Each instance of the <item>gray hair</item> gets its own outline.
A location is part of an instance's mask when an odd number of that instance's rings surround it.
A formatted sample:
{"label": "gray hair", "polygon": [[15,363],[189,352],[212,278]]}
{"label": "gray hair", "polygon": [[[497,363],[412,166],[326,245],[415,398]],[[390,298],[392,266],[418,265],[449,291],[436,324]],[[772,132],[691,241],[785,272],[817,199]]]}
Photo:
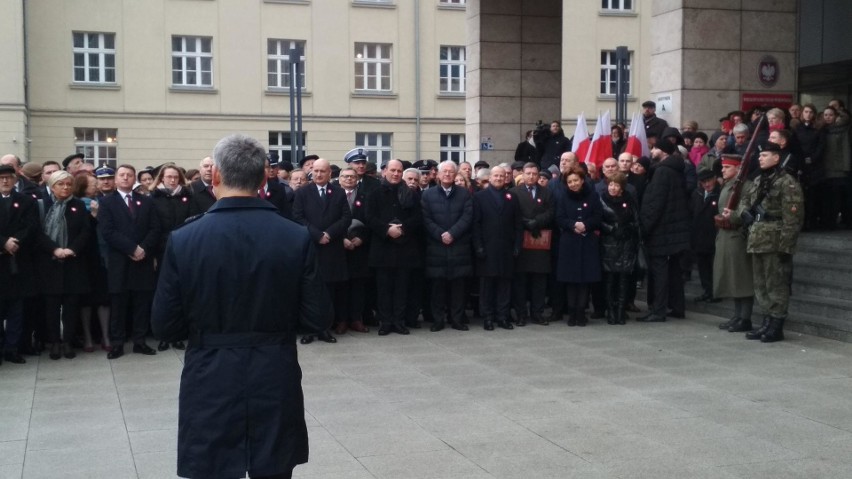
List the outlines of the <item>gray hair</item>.
{"label": "gray hair", "polygon": [[414,168],[407,168],[403,173],[403,175],[410,173],[414,173],[417,179],[419,180],[421,177],[421,173],[418,169]]}
{"label": "gray hair", "polygon": [[261,143],[255,139],[241,134],[234,134],[221,139],[213,150],[213,163],[220,172],[222,184],[226,187],[243,191],[256,191],[262,183],[265,176],[265,168],[267,160],[267,155]]}
{"label": "gray hair", "polygon": [[476,180],[480,181],[486,179],[490,178],[490,169],[488,168],[481,168],[476,174]]}
{"label": "gray hair", "polygon": [[458,167],[455,162],[454,162],[450,160],[445,160],[439,164],[438,169],[440,171],[444,169],[446,165],[451,165],[455,173],[458,171]]}
{"label": "gray hair", "polygon": [[748,133],[749,131],[749,126],[744,123],[740,123],[735,126],[734,127],[732,132],[733,134],[744,133]]}
{"label": "gray hair", "polygon": [[48,187],[51,188],[60,181],[67,179],[73,179],[74,178],[71,174],[64,170],[60,170],[53,173],[48,179]]}

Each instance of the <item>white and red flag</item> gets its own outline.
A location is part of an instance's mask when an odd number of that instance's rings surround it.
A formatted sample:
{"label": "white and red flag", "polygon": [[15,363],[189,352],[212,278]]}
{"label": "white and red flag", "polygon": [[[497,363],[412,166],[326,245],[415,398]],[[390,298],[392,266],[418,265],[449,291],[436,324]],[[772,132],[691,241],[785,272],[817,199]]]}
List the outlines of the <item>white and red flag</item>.
{"label": "white and red flag", "polygon": [[639,157],[643,156],[650,157],[650,152],[648,146],[644,122],[641,114],[635,111],[630,124],[627,142],[624,151],[630,153],[634,156]]}
{"label": "white and red flag", "polygon": [[599,115],[597,120],[597,124],[595,130],[585,161],[587,163],[593,163],[599,168],[605,160],[613,156],[610,117],[610,112],[606,111],[603,116]]}
{"label": "white and red flag", "polygon": [[580,162],[584,161],[591,143],[588,132],[584,113],[581,113],[578,117],[572,144],[572,150],[576,155]]}

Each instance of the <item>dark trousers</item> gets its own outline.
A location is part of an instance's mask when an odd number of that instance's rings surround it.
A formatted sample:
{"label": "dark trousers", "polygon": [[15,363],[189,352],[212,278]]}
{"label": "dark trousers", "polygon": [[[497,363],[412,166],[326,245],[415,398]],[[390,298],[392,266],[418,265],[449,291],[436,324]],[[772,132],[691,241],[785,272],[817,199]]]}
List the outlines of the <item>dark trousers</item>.
{"label": "dark trousers", "polygon": [[417,324],[420,311],[424,304],[422,290],[425,283],[425,270],[421,268],[409,269],[409,277],[407,299],[404,316],[406,325],[412,325]]}
{"label": "dark trousers", "polygon": [[685,310],[684,285],[680,262],[680,255],[673,255],[669,256],[650,256],[649,263],[650,276],[652,280],[649,287],[654,289],[653,301],[649,307],[650,311],[656,315],[663,317],[667,315],[669,307],[676,313],[683,314]]}
{"label": "dark trousers", "polygon": [[[547,284],[547,274],[541,273],[533,273],[517,272],[513,278],[512,291],[512,301],[517,317],[527,319],[531,317],[539,319],[543,316]],[[527,302],[529,298],[529,309],[527,309]]]}
{"label": "dark trousers", "polygon": [[346,282],[342,292],[344,302],[343,306],[344,316],[338,320],[349,323],[363,321],[363,316],[365,308],[367,285],[370,278],[353,278]]}
{"label": "dark trousers", "polygon": [[132,311],[132,327],[131,338],[134,344],[143,344],[150,325],[151,304],[153,297],[153,291],[126,291],[111,294],[110,313],[110,339],[116,345],[122,345],[127,339],[127,333],[126,328],[128,313]]}
{"label": "dark trousers", "polygon": [[695,257],[698,268],[699,277],[703,292],[711,296],[713,292],[713,271],[714,253],[695,253]]}
{"label": "dark trousers", "polygon": [[451,279],[441,278],[431,278],[432,294],[431,309],[435,323],[443,323],[446,317],[453,324],[461,324],[464,314],[465,278],[460,277]]}
{"label": "dark trousers", "polygon": [[[52,343],[56,343],[63,342],[69,345],[73,342],[75,338],[76,324],[78,320],[79,306],[79,302],[80,296],[75,294],[68,295],[44,295],[45,322],[47,328],[48,340]],[[60,321],[62,325],[62,330],[60,336]]]}
{"label": "dark trousers", "polygon": [[22,301],[22,331],[19,343],[19,350],[26,351],[33,349],[33,338],[42,343],[48,341],[48,332],[46,328],[45,315],[45,304],[44,299],[40,296],[26,297]]}
{"label": "dark trousers", "polygon": [[511,296],[511,278],[495,277],[480,277],[480,313],[485,320],[509,321],[509,315]]}
{"label": "dark trousers", "polygon": [[378,293],[377,302],[378,315],[382,326],[403,326],[405,321],[405,315],[409,283],[409,279],[411,275],[411,270],[402,268],[380,268],[376,270],[377,289]]}
{"label": "dark trousers", "polygon": [[606,309],[606,300],[604,280],[602,281],[589,284],[592,305],[595,312],[602,314]]}
{"label": "dark trousers", "polygon": [[7,353],[13,353],[17,352],[18,345],[22,332],[22,301],[19,299],[11,299],[7,300],[0,300],[0,326],[5,321],[3,351]]}
{"label": "dark trousers", "polygon": [[341,281],[337,282],[329,282],[325,283],[330,298],[332,303],[332,313],[333,323],[345,322],[348,315],[346,287],[349,284],[345,281]]}
{"label": "dark trousers", "polygon": [[564,310],[576,320],[581,321],[584,319],[585,315],[586,302],[588,297],[590,284],[588,283],[562,283],[565,291],[565,302]]}

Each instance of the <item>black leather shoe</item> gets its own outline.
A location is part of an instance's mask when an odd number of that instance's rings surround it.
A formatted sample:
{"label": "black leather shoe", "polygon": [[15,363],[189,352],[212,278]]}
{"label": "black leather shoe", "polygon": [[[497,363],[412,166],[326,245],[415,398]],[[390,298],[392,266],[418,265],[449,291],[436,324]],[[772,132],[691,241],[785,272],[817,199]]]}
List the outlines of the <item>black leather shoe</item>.
{"label": "black leather shoe", "polygon": [[498,321],[498,326],[503,329],[510,330],[514,329],[513,325],[508,321]]}
{"label": "black leather shoe", "polygon": [[516,323],[516,324],[518,327],[522,327],[526,326],[527,322],[526,318],[522,317],[519,317]]}
{"label": "black leather shoe", "polygon": [[483,326],[486,331],[492,331],[494,330],[494,326],[492,321],[488,320],[487,319],[484,323],[484,326]]}
{"label": "black leather shoe", "polygon": [[750,320],[746,319],[737,318],[737,321],[732,322],[728,329],[728,332],[748,332],[752,331],[752,324]]}
{"label": "black leather shoe", "polygon": [[392,328],[383,326],[379,328],[378,333],[379,336],[386,336],[390,334]]}
{"label": "black leather shoe", "polygon": [[532,324],[542,325],[544,326],[549,325],[549,321],[540,316],[533,316],[531,320]]}
{"label": "black leather shoe", "polygon": [[394,327],[393,325],[393,331],[401,335],[409,335],[410,331],[404,326],[399,325],[395,325]]}
{"label": "black leather shoe", "polygon": [[123,345],[118,345],[113,347],[112,351],[111,351],[107,354],[107,358],[111,360],[119,358],[123,356],[124,354],[124,349]]}
{"label": "black leather shoe", "polygon": [[317,336],[318,339],[327,343],[336,343],[337,339],[331,335],[331,333],[327,331],[326,331],[319,333]]}
{"label": "black leather shoe", "polygon": [[182,341],[172,342],[171,345],[172,347],[177,350],[185,350],[186,348],[185,343]]}
{"label": "black leather shoe", "polygon": [[169,349],[169,345],[168,342],[164,341],[160,341],[157,348],[158,351],[165,351]]}
{"label": "black leather shoe", "polygon": [[641,311],[640,310],[635,304],[631,303],[630,303],[625,306],[625,311],[637,313]]}
{"label": "black leather shoe", "polygon": [[443,322],[433,322],[430,328],[431,333],[432,332],[436,332],[440,331],[444,329],[445,325]]}
{"label": "black leather shoe", "polygon": [[145,355],[156,355],[156,351],[150,347],[146,344],[142,343],[143,344],[134,344],[132,352]]}
{"label": "black leather shoe", "polygon": [[26,360],[17,352],[12,353],[10,352],[4,354],[4,360],[9,363],[18,364],[25,364]]}
{"label": "black leather shoe", "polygon": [[451,326],[452,329],[460,331],[468,331],[469,329],[468,325],[457,323],[452,323]]}
{"label": "black leather shoe", "polygon": [[739,319],[735,316],[729,320],[718,324],[718,328],[722,330],[726,330],[736,321]]}
{"label": "black leather shoe", "polygon": [[665,322],[667,318],[652,314],[650,315],[639,318],[637,318],[637,321],[642,322]]}
{"label": "black leather shoe", "polygon": [[60,343],[57,342],[52,344],[49,354],[49,358],[52,360],[59,360],[61,357]]}
{"label": "black leather shoe", "polygon": [[675,318],[678,319],[685,319],[685,312],[681,312],[669,311],[667,315],[669,317]]}
{"label": "black leather shoe", "polygon": [[315,339],[313,335],[305,335],[300,339],[300,343],[306,345],[312,343]]}
{"label": "black leather shoe", "polygon": [[63,344],[62,348],[63,354],[63,356],[67,359],[73,359],[77,356],[70,344]]}

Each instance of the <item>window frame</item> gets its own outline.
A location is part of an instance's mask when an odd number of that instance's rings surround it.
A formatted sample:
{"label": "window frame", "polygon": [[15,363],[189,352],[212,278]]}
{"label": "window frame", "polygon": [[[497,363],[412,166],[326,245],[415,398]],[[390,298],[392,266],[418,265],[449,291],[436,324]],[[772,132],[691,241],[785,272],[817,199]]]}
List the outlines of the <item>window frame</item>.
{"label": "window frame", "polygon": [[[599,85],[598,95],[605,98],[610,97],[615,97],[617,86],[616,71],[617,67],[616,50],[600,50],[601,56],[607,53],[606,64],[602,57],[600,61],[599,70],[600,77],[598,81]],[[634,87],[633,84],[633,50],[629,51],[627,68],[628,78],[627,82],[628,86],[627,96],[632,96]],[[606,84],[606,91],[600,91]],[[610,87],[612,87],[612,91],[610,93]],[[603,78],[605,73],[606,80]]]}
{"label": "window frame", "polygon": [[[439,138],[440,152],[440,158],[441,162],[448,160],[455,162],[458,165],[465,161],[466,161],[466,141],[465,134],[461,133],[441,133]],[[452,145],[452,139],[457,139],[459,144],[457,145]]]}
{"label": "window frame", "polygon": [[[291,157],[291,144],[290,131],[274,130],[268,130],[268,138],[269,152],[277,152],[279,156],[279,161],[287,160],[294,164],[296,164]],[[297,156],[302,156],[307,148],[306,144],[307,132],[303,131],[301,132],[302,140],[301,148],[297,150]],[[286,138],[287,142],[283,143]],[[275,142],[272,141],[274,137]]]}
{"label": "window frame", "polygon": [[[199,89],[213,89],[213,37],[200,35],[171,35],[172,44],[171,61],[172,87],[180,88]],[[180,72],[182,81],[179,84],[174,81],[176,72]],[[181,43],[181,50],[177,51],[174,43],[176,39],[180,39]],[[191,51],[187,49],[189,40],[192,40],[196,49]],[[175,60],[181,59],[181,70],[175,70]],[[196,81],[192,83],[188,83],[188,77],[190,73],[194,74]],[[205,59],[209,59],[209,70],[204,70],[203,64]],[[195,60],[195,68],[190,70],[188,66],[189,60]],[[204,42],[206,39],[209,43],[209,51],[204,52]],[[209,74],[209,83],[203,83],[205,73]]]}
{"label": "window frame", "polygon": [[[98,32],[72,31],[72,83],[84,85],[117,85],[116,49],[115,46],[116,36],[115,32]],[[90,35],[96,35],[98,39],[98,47],[93,47],[89,46]],[[90,74],[92,69],[96,69],[101,80],[90,80]],[[98,66],[92,68],[91,63],[92,55],[95,55],[98,60]],[[83,41],[83,46],[79,47],[76,46],[76,39],[79,34]],[[106,47],[106,41],[108,37],[111,37],[113,47],[111,49]],[[77,73],[78,69],[82,69],[84,79],[80,80],[77,79]],[[83,56],[83,64],[78,66],[77,59],[78,54]],[[108,70],[112,71],[113,81],[106,80]],[[112,58],[112,68],[106,65],[108,56]]]}
{"label": "window frame", "polygon": [[[355,42],[353,55],[354,67],[354,91],[360,93],[374,93],[385,94],[393,92],[393,45],[389,43]],[[379,55],[375,57],[369,57],[370,47]],[[387,88],[381,88],[382,81],[386,76],[387,80]],[[372,79],[376,84],[377,88],[368,88]],[[371,64],[374,69],[374,74],[369,72]],[[387,75],[382,71],[385,65],[387,68]],[[387,57],[382,56],[385,49],[387,52]],[[358,87],[359,83],[359,76],[361,79],[361,88]]]}
{"label": "window frame", "polygon": [[[290,49],[294,47],[300,48],[303,54],[300,56],[301,68],[300,77],[301,89],[304,93],[307,89],[306,62],[306,40],[271,38],[267,38],[267,89],[277,91],[289,91],[290,85],[290,70],[291,64],[289,56]],[[271,54],[269,51],[272,42],[275,42],[276,52]],[[274,61],[277,71],[273,72],[270,67]],[[270,84],[270,80],[274,76],[276,80],[276,85]],[[282,50],[282,46],[287,46],[287,50]]]}
{"label": "window frame", "polygon": [[[368,161],[380,165],[388,161],[393,158],[393,133],[389,132],[355,132],[355,147],[367,150]],[[387,144],[384,143],[387,139]]]}
{"label": "window frame", "polygon": [[[441,94],[456,95],[461,95],[466,93],[466,46],[445,45],[441,45],[439,49],[439,91]],[[455,91],[452,87],[452,82],[454,79],[459,82],[460,88]],[[458,79],[453,74],[453,67],[460,68]],[[460,53],[458,59],[451,58],[454,50]],[[446,67],[447,75],[443,75]]]}
{"label": "window frame", "polygon": [[[638,0],[601,0],[601,12],[608,12],[630,13],[635,12],[636,2]],[[624,7],[628,3],[631,5],[628,7]],[[616,4],[618,6],[612,6]]]}
{"label": "window frame", "polygon": [[[75,152],[85,154],[84,162],[93,164],[97,168],[104,164],[108,165],[112,168],[116,168],[118,161],[118,151],[117,128],[74,127],[75,147]],[[91,139],[87,139],[87,132],[91,132]],[[88,154],[87,148],[91,148],[92,156]],[[107,155],[101,155],[101,148]],[[110,151],[114,154],[110,156]]]}

